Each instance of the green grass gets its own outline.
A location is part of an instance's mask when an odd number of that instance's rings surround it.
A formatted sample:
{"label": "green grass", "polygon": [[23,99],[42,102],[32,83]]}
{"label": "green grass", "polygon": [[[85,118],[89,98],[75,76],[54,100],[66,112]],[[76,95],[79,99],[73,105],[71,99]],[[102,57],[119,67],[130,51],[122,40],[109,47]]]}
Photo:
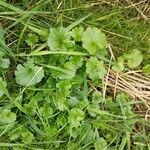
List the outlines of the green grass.
{"label": "green grass", "polygon": [[[110,88],[106,93],[103,90],[103,83],[95,83],[88,79],[84,69],[78,71],[79,77],[62,83],[55,76],[59,75],[55,71],[63,72],[63,76],[72,75],[72,71],[68,73],[66,68],[63,68],[62,64],[68,61],[70,55],[77,57],[85,57],[83,61],[87,62],[90,56],[79,44],[76,52],[49,51],[47,44],[47,39],[49,35],[49,29],[53,27],[64,26],[69,30],[78,25],[85,27],[95,27],[99,28],[106,34],[108,43],[111,47],[115,58],[116,58],[129,50],[136,49],[140,50],[143,54],[143,63],[136,69],[141,70],[145,65],[149,64],[150,56],[150,24],[149,20],[145,20],[137,8],[141,10],[145,9],[144,13],[147,18],[150,17],[148,13],[149,2],[141,3],[135,7],[130,3],[120,1],[120,2],[108,0],[97,1],[75,0],[27,0],[13,1],[0,0],[0,27],[3,27],[0,31],[0,50],[5,54],[4,59],[9,59],[11,63],[8,69],[0,70],[0,90],[4,95],[0,97],[0,149],[9,150],[7,149],[18,150],[26,149],[41,150],[94,150],[92,149],[101,150],[146,150],[150,149],[150,142],[149,125],[150,121],[145,119],[136,113],[136,109],[141,110],[140,114],[142,115],[142,110],[146,113],[146,108],[141,101],[135,100],[122,93],[114,97]],[[21,86],[15,83],[15,73],[17,65],[26,62],[27,58],[32,58],[40,68],[44,67],[45,75],[41,82],[36,86]],[[75,108],[68,108],[63,111],[57,108],[57,99],[68,94],[68,90],[71,94],[70,96],[75,103],[78,99],[82,99]],[[94,104],[92,95],[95,91],[104,92],[103,99],[104,101]],[[107,67],[111,64],[110,56],[106,58],[102,57],[100,59],[104,61]],[[73,123],[80,123],[79,127],[71,129],[70,121],[73,117]],[[29,34],[34,34],[33,38],[29,38]],[[49,69],[52,73],[53,77],[51,79]],[[27,44],[27,38],[31,44]],[[7,83],[7,87],[1,80]],[[98,100],[101,98],[97,97],[94,99]],[[87,107],[89,102],[91,107]],[[23,75],[22,79],[27,77]],[[27,84],[30,84],[34,78],[33,79]],[[39,75],[39,71],[35,72]],[[3,37],[3,30],[4,32],[4,40]],[[90,100],[87,103],[86,99]]]}

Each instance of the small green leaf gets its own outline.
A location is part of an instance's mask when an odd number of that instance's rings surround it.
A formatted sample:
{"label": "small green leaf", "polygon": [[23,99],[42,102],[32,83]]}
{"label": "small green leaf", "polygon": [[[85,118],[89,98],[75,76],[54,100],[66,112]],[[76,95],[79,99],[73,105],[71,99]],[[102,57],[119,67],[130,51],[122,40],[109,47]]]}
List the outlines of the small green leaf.
{"label": "small green leaf", "polygon": [[79,56],[74,56],[70,57],[70,60],[69,61],[72,65],[73,66],[77,69],[81,67],[82,67],[83,63],[83,58]]}
{"label": "small green leaf", "polygon": [[22,141],[25,143],[31,143],[33,141],[34,137],[32,133],[28,131],[25,127],[22,127],[20,133],[21,131]]}
{"label": "small green leaf", "polygon": [[58,127],[60,127],[67,123],[67,116],[64,114],[60,114],[57,118],[57,119],[56,123]]}
{"label": "small green leaf", "polygon": [[7,69],[9,67],[10,63],[9,59],[1,58],[0,59],[0,68],[5,69]]}
{"label": "small green leaf", "polygon": [[93,55],[94,54],[98,53],[99,54],[104,54],[104,50],[105,51],[107,46],[107,42],[105,34],[97,28],[93,27],[94,28],[89,27],[84,31],[82,39],[83,45],[82,43],[83,48],[85,48],[89,53]]}
{"label": "small green leaf", "polygon": [[53,115],[53,111],[52,106],[51,108],[49,103],[45,103],[43,107],[40,107],[40,113],[43,117],[47,118],[51,117],[52,113]]}
{"label": "small green leaf", "polygon": [[16,118],[16,114],[12,112],[9,112],[6,117],[5,120],[8,124],[9,123],[15,122]]}
{"label": "small green leaf", "polygon": [[91,115],[89,116],[96,117],[97,115],[98,114],[90,110],[92,109],[99,110],[100,109],[99,104],[93,103],[90,105],[89,105],[87,109],[89,114]]}
{"label": "small green leaf", "polygon": [[73,56],[69,58],[71,59],[70,60],[64,64],[64,69],[68,70],[67,71],[66,74],[67,72],[67,77],[65,74],[64,79],[73,79],[71,78],[75,77],[77,69],[79,69],[83,64],[83,58],[78,56]]}
{"label": "small green leaf", "polygon": [[84,30],[84,28],[82,27],[77,27],[73,29],[71,33],[71,35],[74,39],[75,41],[80,42],[81,41]]}
{"label": "small green leaf", "polygon": [[35,34],[32,33],[28,34],[28,36],[26,40],[26,43],[30,46],[34,46],[38,41],[38,36]]}
{"label": "small green leaf", "polygon": [[35,85],[35,84],[40,82],[44,76],[44,71],[42,67],[35,66],[33,61],[30,59],[28,59],[28,61],[22,65],[20,63],[17,67],[17,71],[16,69],[15,74],[16,78],[15,79],[17,84],[24,86],[27,85],[25,86]]}
{"label": "small green leaf", "polygon": [[56,103],[57,109],[61,111],[68,110],[67,99],[67,98],[64,94],[60,93],[59,92],[56,96]]}
{"label": "small green leaf", "polygon": [[52,68],[51,66],[51,68],[54,70],[51,70],[52,76],[55,78],[62,79],[60,80],[73,79],[71,78],[75,77],[77,69],[80,69],[78,68],[82,67],[83,63],[83,58],[79,56],[71,56],[69,60],[65,63],[64,62],[63,68],[55,67]]}
{"label": "small green leaf", "polygon": [[117,61],[118,62],[114,62],[116,63],[112,66],[112,70],[118,73],[122,72],[124,69],[124,58],[123,57],[119,57]]}
{"label": "small green leaf", "polygon": [[77,108],[74,108],[69,111],[69,115],[68,119],[71,124],[71,127],[78,127],[80,125],[80,121],[81,121],[85,118],[85,114],[83,110],[82,112],[82,110]]}
{"label": "small green leaf", "polygon": [[150,74],[150,64],[147,65],[143,67],[143,71],[148,74]]}
{"label": "small green leaf", "polygon": [[103,97],[101,92],[95,91],[92,95],[92,100],[93,104],[98,104],[103,101]]}
{"label": "small green leaf", "polygon": [[63,81],[59,81],[56,85],[57,89],[58,88],[56,96],[56,100],[58,109],[62,111],[66,110],[68,108],[67,104],[68,106],[67,101],[68,96],[69,98],[70,92],[70,91],[72,84],[69,80],[61,80]]}
{"label": "small green leaf", "polygon": [[126,54],[124,54],[124,58],[128,61],[127,62],[129,68],[134,68],[139,66],[143,59],[143,57],[141,51],[137,50],[138,49],[134,49],[130,51]]}
{"label": "small green leaf", "polygon": [[105,76],[107,72],[104,66],[102,61],[100,61],[95,57],[91,57],[86,64],[86,73],[88,74],[89,78],[93,80],[94,82],[94,80],[98,80],[104,78],[104,76]]}
{"label": "small green leaf", "polygon": [[37,101],[31,100],[30,102],[24,105],[24,109],[27,114],[30,115],[35,115],[36,111],[36,109]]}
{"label": "small green leaf", "polygon": [[13,132],[9,134],[10,140],[14,141],[14,140],[18,139],[22,141],[24,143],[31,143],[32,142],[34,138],[33,134],[29,131],[22,125],[23,126],[18,126]]}
{"label": "small green leaf", "polygon": [[95,150],[107,150],[107,143],[103,138],[99,138],[99,140],[98,138],[94,144]]}
{"label": "small green leaf", "polygon": [[50,49],[50,50],[55,51],[62,51],[73,50],[75,48],[74,41],[71,41],[71,38],[70,33],[66,28],[60,27],[58,28],[52,28],[50,29],[50,33],[48,39],[48,45]]}
{"label": "small green leaf", "polygon": [[1,109],[0,116],[0,123],[6,124],[10,123],[14,123],[16,119],[16,114],[12,112],[10,111],[12,110],[4,109],[2,111]]}
{"label": "small green leaf", "polygon": [[17,129],[9,133],[9,139],[12,141],[17,139],[20,135],[20,130],[19,132],[18,128],[15,128]]}
{"label": "small green leaf", "polygon": [[69,94],[72,84],[69,80],[61,80],[63,81],[59,81],[56,85],[56,86],[59,90],[59,92],[64,94],[66,97],[70,95]]}

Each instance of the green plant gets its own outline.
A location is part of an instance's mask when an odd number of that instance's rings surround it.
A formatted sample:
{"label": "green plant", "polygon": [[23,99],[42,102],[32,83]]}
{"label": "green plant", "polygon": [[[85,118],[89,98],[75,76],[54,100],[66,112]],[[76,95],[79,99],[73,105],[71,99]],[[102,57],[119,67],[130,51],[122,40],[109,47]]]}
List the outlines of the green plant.
{"label": "green plant", "polygon": [[[16,105],[26,114],[21,117],[28,119],[27,125],[31,127],[27,129],[27,126],[18,124],[18,128],[16,129],[12,126],[9,132],[9,137],[10,141],[19,142],[20,139],[25,144],[30,144],[34,140],[38,141],[41,140],[48,140],[59,141],[49,144],[43,144],[42,148],[50,146],[54,149],[58,147],[63,147],[67,144],[69,149],[77,149],[80,147],[84,147],[88,149],[89,145],[97,150],[102,149],[112,148],[114,143],[119,139],[114,139],[118,130],[122,137],[125,137],[127,132],[131,132],[138,120],[137,116],[133,113],[127,97],[122,94],[118,95],[116,99],[116,103],[114,103],[108,98],[104,99],[101,92],[98,88],[102,83],[107,73],[107,61],[105,63],[104,58],[107,60],[108,58],[106,47],[107,47],[106,35],[97,28],[88,28],[85,30],[81,26],[69,30],[63,27],[50,29],[50,33],[48,37],[48,42],[49,52],[55,52],[54,54],[45,56],[47,57],[42,56],[42,63],[36,59],[40,54],[31,56],[36,52],[31,52],[30,57],[22,64],[18,64],[14,73],[15,75],[15,83],[24,87],[23,91],[23,99]],[[141,63],[142,59],[141,53],[137,50],[134,50],[126,54],[119,58],[117,62],[113,62],[113,69],[117,71],[123,71],[126,61],[129,68],[137,67]],[[17,121],[16,114],[8,109],[6,109],[5,114],[2,113],[4,123],[9,123]],[[6,87],[6,82],[1,79],[2,86]],[[33,47],[36,42],[31,42],[31,45],[28,40],[29,45]],[[86,139],[89,135],[91,133],[91,140]],[[141,59],[137,61],[137,54]],[[129,145],[128,141],[123,146]],[[1,96],[5,93],[1,90]],[[103,56],[102,61],[99,56]],[[37,88],[37,93],[33,90]],[[67,54],[63,52],[71,52]],[[7,65],[4,69],[8,69]],[[39,51],[43,53],[45,51]],[[56,52],[60,52],[57,55]],[[71,53],[73,52],[79,52],[77,53]],[[64,142],[58,142],[62,140]]]}
{"label": "green plant", "polygon": [[[122,8],[125,4],[102,1],[104,2],[82,2],[79,0],[62,1],[52,2],[48,0],[32,1],[21,0],[17,2],[15,1],[0,1],[0,20],[5,29],[0,28],[0,133],[0,149],[9,149],[18,150],[26,149],[79,150],[109,150],[138,149],[145,150],[149,148],[149,129],[148,112],[140,111],[147,108],[149,97],[149,68],[147,51],[147,46],[143,44],[145,38],[149,39],[148,34],[147,25],[135,20],[135,13],[132,9],[133,6],[139,7],[140,3]],[[139,115],[135,111],[146,113],[145,120]],[[81,16],[83,17],[70,25],[70,23]],[[134,21],[128,16],[134,16]],[[141,74],[136,72],[140,69]],[[92,10],[93,14],[88,15]],[[144,75],[140,68],[143,68]],[[126,91],[129,95],[123,93]]]}
{"label": "green plant", "polygon": [[25,86],[35,85],[35,84],[40,82],[44,76],[44,71],[42,67],[35,66],[34,63],[32,59],[27,59],[29,60],[25,63],[24,63],[23,67],[20,63],[17,67],[17,71],[16,69],[15,74],[16,78],[15,79],[17,84],[19,84]]}

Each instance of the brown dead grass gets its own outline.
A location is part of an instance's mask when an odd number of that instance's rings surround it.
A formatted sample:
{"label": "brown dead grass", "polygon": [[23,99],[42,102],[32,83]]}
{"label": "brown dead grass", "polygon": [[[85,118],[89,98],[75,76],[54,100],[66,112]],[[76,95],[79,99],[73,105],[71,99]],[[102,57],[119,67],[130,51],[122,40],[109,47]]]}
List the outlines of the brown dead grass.
{"label": "brown dead grass", "polygon": [[[106,92],[108,92],[111,90],[113,92],[113,96],[116,97],[116,94],[122,92],[123,92],[129,95],[133,100],[141,102],[137,104],[136,104],[134,108],[135,113],[136,112],[146,119],[150,119],[150,76],[146,74],[144,74],[142,70],[133,70],[125,72],[119,73],[114,72],[111,68],[111,64],[109,64],[109,66],[107,70],[107,74],[105,78],[103,92],[103,96],[105,96]],[[115,60],[115,58],[111,47],[109,44],[109,51],[111,55],[111,60]]]}
{"label": "brown dead grass", "polygon": [[132,97],[133,99],[137,99],[143,101],[145,105],[149,110],[150,106],[150,78],[147,76],[141,71],[127,71],[129,72],[119,74],[114,72],[111,70],[110,69],[109,74],[107,80],[107,86],[112,88],[114,92],[114,97],[116,94],[116,93],[121,91],[126,93]]}
{"label": "brown dead grass", "polygon": [[128,94],[133,100],[141,102],[142,103],[139,103],[135,104],[134,109],[134,111],[147,120],[150,119],[150,78],[141,71],[127,71],[129,72],[119,74],[114,72],[111,70],[109,70],[109,73],[106,79],[105,78],[105,83],[108,91],[112,90],[114,97],[115,97],[117,93],[123,92]]}
{"label": "brown dead grass", "polygon": [[138,19],[144,19],[145,21],[149,21],[150,19],[150,1],[148,0],[87,0],[88,5],[93,6],[104,4],[115,6],[122,6],[126,9],[130,9],[130,10],[135,12],[137,20]]}

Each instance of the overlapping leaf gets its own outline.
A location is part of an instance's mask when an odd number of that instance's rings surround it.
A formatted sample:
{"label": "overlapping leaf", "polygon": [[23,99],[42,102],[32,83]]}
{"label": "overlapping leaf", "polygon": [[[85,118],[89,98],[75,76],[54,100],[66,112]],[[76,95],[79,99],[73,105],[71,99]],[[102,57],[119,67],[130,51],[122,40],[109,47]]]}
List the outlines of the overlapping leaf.
{"label": "overlapping leaf", "polygon": [[91,57],[86,64],[86,73],[88,74],[89,78],[93,80],[94,82],[94,80],[98,80],[104,78],[104,76],[105,76],[107,71],[106,70],[102,61],[100,61],[95,57]]}
{"label": "overlapping leaf", "polygon": [[40,82],[44,76],[44,71],[42,67],[36,66],[32,60],[30,58],[27,62],[22,65],[20,63],[17,67],[17,71],[16,69],[15,74],[16,78],[15,79],[17,84],[24,86],[26,86],[35,85],[35,84]]}
{"label": "overlapping leaf", "polygon": [[74,49],[74,41],[71,40],[71,37],[69,32],[66,28],[60,27],[58,28],[52,28],[50,29],[50,33],[48,39],[48,45],[50,49],[50,50],[57,51],[64,51],[69,50],[69,51],[73,49]]}

